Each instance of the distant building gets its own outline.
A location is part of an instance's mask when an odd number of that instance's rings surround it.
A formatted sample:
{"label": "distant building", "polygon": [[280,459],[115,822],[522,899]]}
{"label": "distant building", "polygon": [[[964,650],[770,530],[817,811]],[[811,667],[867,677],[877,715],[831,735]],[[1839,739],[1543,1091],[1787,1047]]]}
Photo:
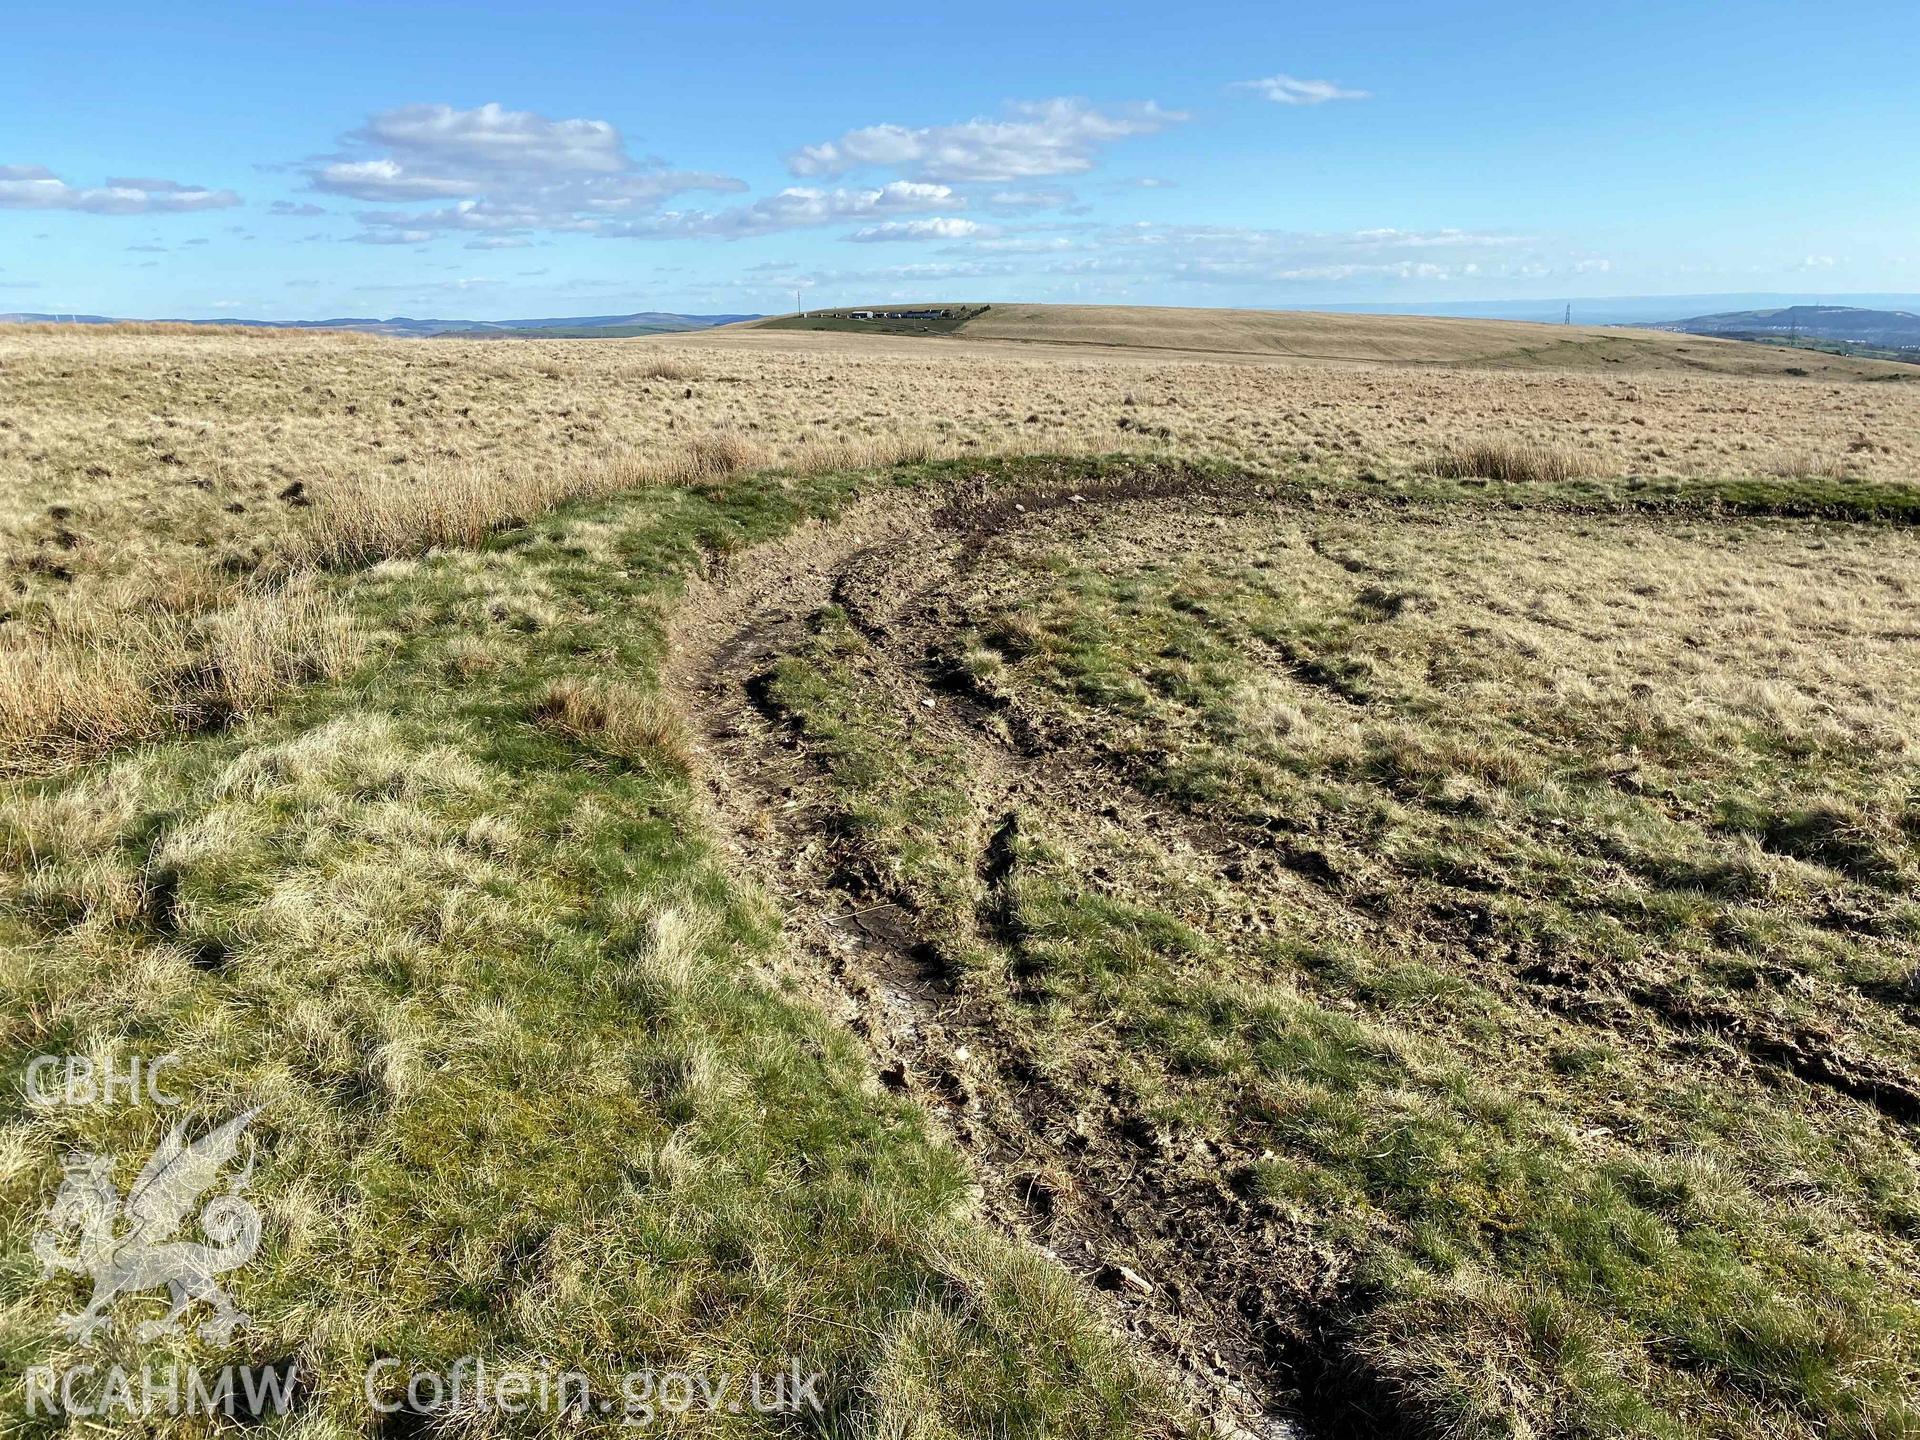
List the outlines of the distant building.
{"label": "distant building", "polygon": [[931,320],[952,318],[953,312],[946,308],[889,311],[857,310],[846,312],[846,318],[858,321],[887,320]]}

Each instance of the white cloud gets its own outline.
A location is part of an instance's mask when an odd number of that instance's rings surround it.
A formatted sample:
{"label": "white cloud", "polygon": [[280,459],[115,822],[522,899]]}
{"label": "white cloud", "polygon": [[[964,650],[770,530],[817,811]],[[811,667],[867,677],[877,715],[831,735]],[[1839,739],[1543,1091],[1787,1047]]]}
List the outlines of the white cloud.
{"label": "white cloud", "polygon": [[[1253,300],[1282,286],[1391,285],[1406,282],[1434,285],[1455,281],[1527,281],[1607,272],[1607,262],[1594,256],[1550,250],[1535,237],[1449,228],[1426,230],[1375,228],[1344,232],[1299,232],[1227,226],[1140,224],[1127,226],[1075,228],[1072,252],[1042,263],[1036,273],[1094,275],[1144,285],[1177,283],[1243,288]],[[976,249],[1003,248],[1012,241],[977,241]]]}
{"label": "white cloud", "polygon": [[1525,243],[1529,237],[1496,233],[1472,232],[1446,228],[1430,231],[1415,231],[1388,227],[1358,230],[1340,238],[1349,245],[1418,250],[1435,248],[1490,247],[1510,246]]}
{"label": "white cloud", "polygon": [[192,212],[231,207],[241,203],[235,192],[146,177],[109,177],[101,187],[74,188],[44,167],[32,165],[0,165],[0,208],[67,210],[98,214],[136,214]]}
{"label": "white cloud", "polygon": [[371,231],[590,231],[652,211],[667,197],[689,191],[741,191],[744,183],[726,175],[672,169],[655,160],[638,160],[628,154],[617,128],[605,120],[548,118],[491,103],[466,111],[443,105],[409,105],[381,112],[346,138],[350,153],[310,165],[307,174],[313,190],[384,204],[438,200],[459,202],[441,210],[406,216],[363,211],[358,217]]}
{"label": "white cloud", "polygon": [[508,110],[494,102],[467,111],[433,103],[408,105],[378,113],[355,138],[369,145],[486,172],[563,172],[619,173],[631,167],[618,131],[609,121],[585,119],[550,120],[531,112]]}
{"label": "white cloud", "polygon": [[415,281],[396,283],[370,283],[353,287],[357,293],[458,294],[489,290],[507,284],[499,278],[477,276],[433,281]]}
{"label": "white cloud", "polygon": [[884,222],[863,228],[845,236],[846,240],[863,243],[961,239],[985,233],[985,227],[969,219],[954,217],[937,217],[922,219]]}
{"label": "white cloud", "polygon": [[1072,190],[1062,187],[1053,187],[1029,190],[1005,190],[992,193],[985,202],[989,209],[1002,212],[1023,210],[1060,209],[1074,204],[1077,198]]}
{"label": "white cloud", "polygon": [[987,238],[979,240],[973,248],[1003,254],[1025,254],[1032,255],[1057,253],[1075,249],[1075,242],[1064,235],[1025,235],[1000,238]]}
{"label": "white cloud", "polygon": [[348,238],[355,243],[378,245],[412,245],[428,243],[435,238],[435,232],[424,230],[392,229],[366,232]]}
{"label": "white cloud", "polygon": [[791,187],[749,204],[715,212],[701,211],[673,212],[615,227],[599,227],[596,233],[612,236],[647,238],[698,236],[738,239],[856,219],[950,211],[963,208],[966,202],[949,185],[895,180],[877,188],[824,190],[810,187]]}
{"label": "white cloud", "polygon": [[1231,88],[1251,90],[1276,103],[1295,106],[1310,106],[1335,101],[1357,101],[1371,98],[1370,92],[1346,89],[1330,81],[1296,78],[1282,73],[1270,77],[1237,83]]}
{"label": "white cloud", "polygon": [[1091,169],[1098,149],[1119,139],[1156,133],[1189,117],[1146,101],[1105,113],[1080,100],[1062,98],[1011,105],[1007,120],[977,118],[954,125],[912,128],[886,123],[848,131],[836,139],[803,147],[787,156],[789,169],[798,176],[837,176],[865,166],[903,171],[925,180],[963,182],[999,182],[1080,173]]}
{"label": "white cloud", "polygon": [[484,182],[477,176],[460,177],[416,172],[389,157],[374,160],[328,164],[313,175],[313,185],[316,190],[357,199],[377,201],[430,199],[469,196],[484,188]]}

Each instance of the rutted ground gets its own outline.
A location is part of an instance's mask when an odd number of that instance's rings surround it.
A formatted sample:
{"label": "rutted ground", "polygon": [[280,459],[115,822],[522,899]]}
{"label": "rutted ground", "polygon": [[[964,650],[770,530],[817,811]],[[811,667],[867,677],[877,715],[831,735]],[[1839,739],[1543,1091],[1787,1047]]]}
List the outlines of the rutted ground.
{"label": "rutted ground", "polygon": [[679,636],[678,686],[707,731],[709,789],[746,865],[785,895],[799,925],[799,978],[863,1035],[886,1081],[930,1106],[973,1157],[995,1217],[1110,1294],[1109,1310],[1216,1410],[1251,1428],[1759,1434],[1892,1433],[1907,1425],[1920,1330],[1913,1247],[1920,1230],[1920,1034],[1914,1029],[1916,809],[1911,599],[1920,582],[1909,531],[1820,522],[1396,501],[1151,470],[1115,484],[1074,473],[1015,498],[963,495],[937,514],[888,509],[748,559],[701,600]]}

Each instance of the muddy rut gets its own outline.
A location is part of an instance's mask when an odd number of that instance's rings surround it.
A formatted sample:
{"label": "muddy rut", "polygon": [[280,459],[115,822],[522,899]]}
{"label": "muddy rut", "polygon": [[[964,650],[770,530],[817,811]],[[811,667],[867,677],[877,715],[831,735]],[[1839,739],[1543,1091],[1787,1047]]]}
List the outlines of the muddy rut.
{"label": "muddy rut", "polygon": [[[947,982],[934,936],[922,933],[914,911],[837,856],[819,772],[767,691],[772,666],[804,645],[807,620],[824,605],[839,605],[869,644],[875,663],[868,681],[930,738],[965,752],[974,802],[995,819],[978,862],[980,935],[1002,945],[1018,940],[1019,916],[1004,884],[1023,810],[1078,811],[1160,841],[1203,865],[1267,865],[1280,904],[1325,905],[1312,886],[1191,817],[1139,794],[1097,751],[1032,734],[956,679],[939,643],[944,618],[932,595],[966,574],[978,555],[1063,508],[1165,505],[1171,514],[1198,497],[1191,479],[1146,475],[1123,486],[954,496],[937,509],[889,498],[735,560],[691,594],[675,627],[669,678],[700,739],[703,785],[739,868],[784,901],[793,981],[864,1040],[880,1082],[919,1101],[972,1161],[986,1216],[1072,1273],[1115,1326],[1226,1435],[1297,1436],[1330,1369],[1312,1318],[1343,1284],[1342,1262],[1305,1234],[1289,1233],[1240,1194],[1236,1179],[1254,1157],[1227,1154],[1214,1142],[1180,1150],[1113,1085],[1096,1107],[1060,1094],[1041,1065]],[[1267,499],[1214,481],[1206,487],[1210,507]]]}

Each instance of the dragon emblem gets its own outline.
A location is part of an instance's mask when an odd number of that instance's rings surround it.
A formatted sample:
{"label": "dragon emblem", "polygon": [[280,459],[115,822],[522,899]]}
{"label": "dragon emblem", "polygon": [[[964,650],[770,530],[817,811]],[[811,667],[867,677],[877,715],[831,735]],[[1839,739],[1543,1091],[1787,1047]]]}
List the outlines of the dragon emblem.
{"label": "dragon emblem", "polygon": [[[101,1327],[116,1299],[165,1286],[171,1303],[165,1317],[139,1325],[135,1336],[142,1342],[179,1331],[182,1315],[197,1302],[206,1302],[214,1311],[196,1332],[209,1343],[223,1343],[249,1321],[214,1277],[244,1264],[257,1250],[261,1236],[261,1214],[241,1194],[251,1179],[253,1154],[226,1194],[214,1196],[200,1209],[198,1221],[210,1244],[176,1238],[195,1204],[237,1152],[244,1132],[259,1108],[241,1114],[189,1145],[183,1124],[175,1127],[151,1155],[124,1202],[112,1181],[112,1158],[78,1150],[67,1157],[65,1180],[31,1246],[49,1275],[67,1271],[93,1277],[91,1301],[79,1312],[59,1318],[70,1337],[85,1342]],[[70,1254],[60,1250],[61,1236],[77,1229],[79,1242]]]}

